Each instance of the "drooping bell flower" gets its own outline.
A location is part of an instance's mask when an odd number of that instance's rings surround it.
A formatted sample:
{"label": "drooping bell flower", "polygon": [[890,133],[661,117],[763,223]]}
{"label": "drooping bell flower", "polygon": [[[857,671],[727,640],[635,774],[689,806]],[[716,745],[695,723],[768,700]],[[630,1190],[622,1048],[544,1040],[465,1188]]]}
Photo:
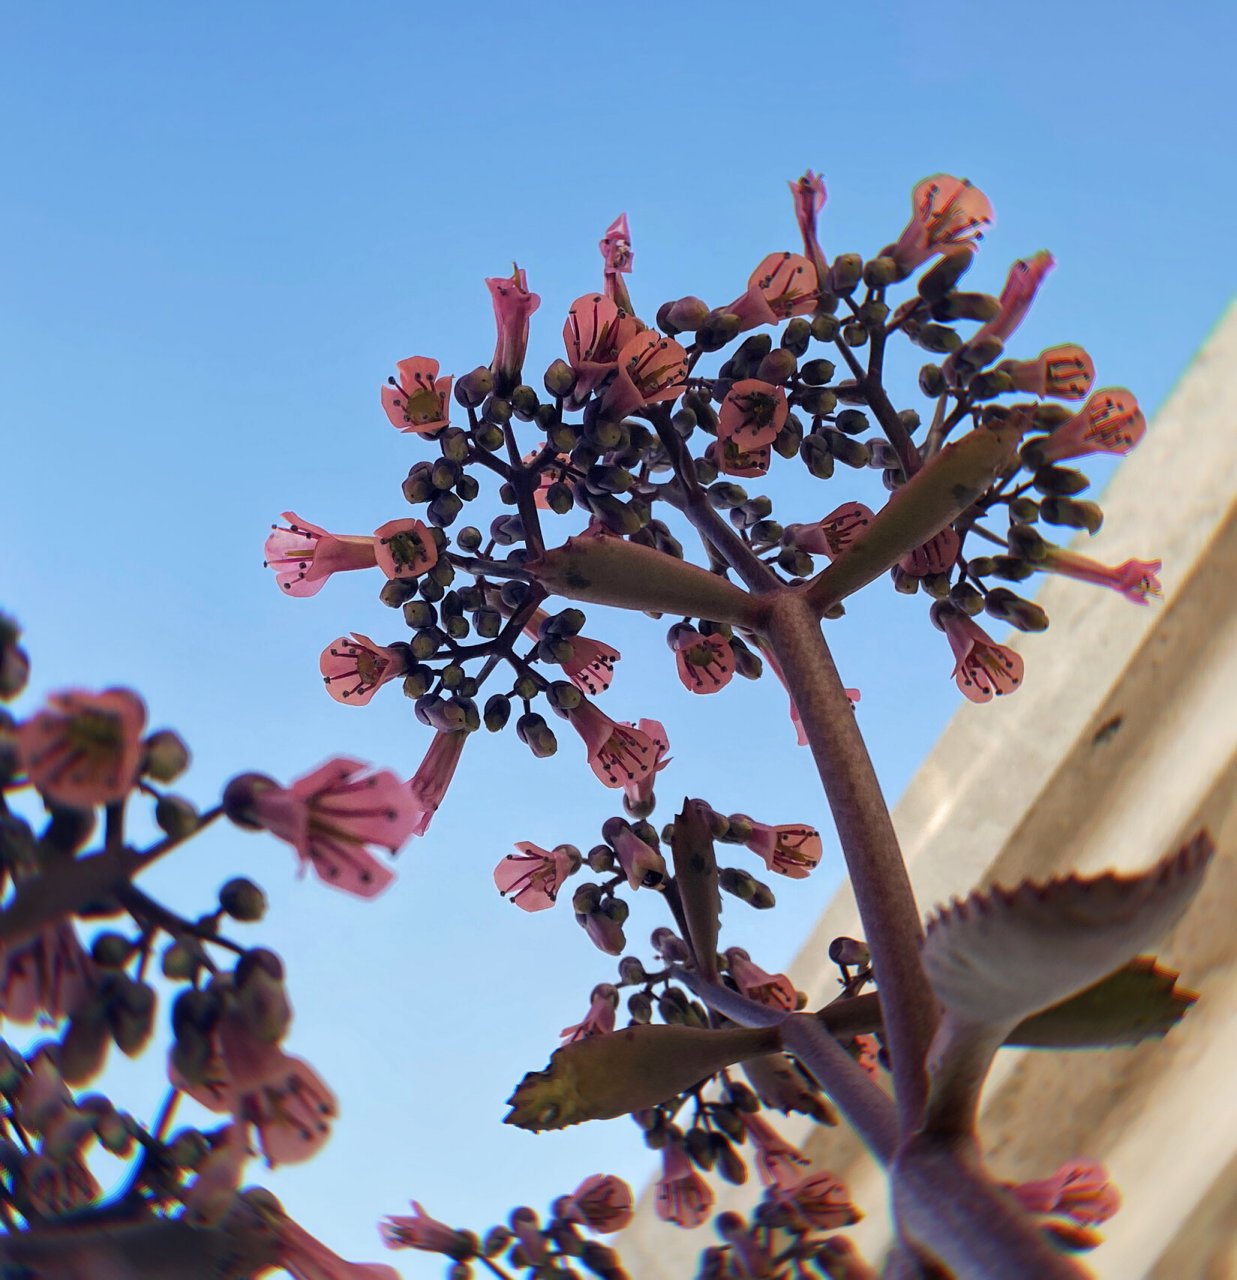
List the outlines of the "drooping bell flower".
{"label": "drooping bell flower", "polygon": [[743,842],[747,848],[762,858],[770,871],[793,878],[806,878],[819,863],[823,852],[821,838],[817,830],[805,824],[790,824],[774,826],[758,822],[745,815],[739,815],[751,826],[751,834]]}
{"label": "drooping bell flower", "polygon": [[44,927],[20,946],[3,948],[0,970],[0,1014],[13,1022],[26,1024],[42,1014],[54,1021],[70,1015],[97,989],[100,980],[96,965],[83,947],[70,920],[61,920]]}
{"label": "drooping bell flower", "polygon": [[669,646],[675,654],[677,671],[681,683],[691,692],[699,694],[715,693],[725,687],[733,678],[735,671],[734,653],[727,639],[716,632],[706,636],[685,622],[671,627],[667,637]]}
{"label": "drooping bell flower", "polygon": [[797,1004],[797,990],[785,974],[770,974],[752,961],[744,949],[732,947],[725,952],[729,972],[743,995],[769,1007],[778,1008],[788,1013],[793,1012]]}
{"label": "drooping bell flower", "polygon": [[664,726],[659,722],[649,719],[641,719],[635,727],[651,741],[653,750],[652,766],[647,773],[633,778],[624,783],[624,807],[631,816],[642,818],[652,812],[655,800],[654,791],[656,774],[663,770],[670,763],[668,737]]}
{"label": "drooping bell flower", "polygon": [[961,540],[952,526],[946,526],[930,539],[906,554],[899,562],[899,567],[911,577],[922,578],[946,572],[953,567],[961,548]]}
{"label": "drooping bell flower", "polygon": [[604,289],[606,296],[612,299],[618,307],[630,314],[635,313],[622,275],[631,272],[634,261],[627,215],[624,211],[609,226],[598,245],[604,261]]}
{"label": "drooping bell flower", "polygon": [[687,353],[676,340],[660,335],[654,330],[644,330],[628,340],[618,353],[613,380],[607,386],[602,397],[604,412],[615,418],[620,418],[646,405],[675,399],[684,391],[687,374]]}
{"label": "drooping bell flower", "polygon": [[437,731],[421,764],[407,785],[413,799],[415,816],[411,831],[413,835],[424,836],[434,815],[439,807],[454,776],[468,735],[465,730]]}
{"label": "drooping bell flower", "polygon": [[[582,635],[569,637],[572,655],[558,664],[566,676],[581,692],[595,696],[607,690],[614,677],[615,665],[622,655],[611,646]],[[540,639],[540,628],[549,616],[548,611],[538,608],[530,617],[524,628],[524,633],[534,639]]]}
{"label": "drooping bell flower", "polygon": [[499,394],[505,394],[519,384],[530,333],[530,316],[539,308],[540,296],[527,290],[526,272],[514,264],[511,277],[487,278],[486,283],[491,295],[497,328],[496,349],[490,366]]}
{"label": "drooping bell flower", "polygon": [[382,387],[381,400],[389,419],[395,427],[405,433],[420,434],[436,431],[448,425],[448,406],[453,380],[452,376],[438,377],[439,362],[429,357],[415,356],[397,362],[398,382],[392,379]]}
{"label": "drooping bell flower", "polygon": [[807,257],[787,252],[775,253],[766,256],[749,277],[748,290],[723,310],[739,316],[739,332],[762,325],[775,325],[794,316],[806,314],[814,310],[819,290],[816,269]]}
{"label": "drooping bell flower", "polygon": [[639,321],[604,294],[593,293],[582,296],[573,302],[563,329],[563,337],[568,361],[577,379],[569,401],[573,408],[581,405],[598,385],[616,369],[619,352],[644,328]]}
{"label": "drooping bell flower", "polygon": [[261,827],[292,845],[299,857],[302,871],[310,869],[326,884],[368,899],[382,892],[394,878],[392,872],[370,852],[368,846],[379,846],[394,854],[414,832],[419,809],[407,786],[388,770],[368,774],[368,766],[358,760],[342,757],[332,759],[286,788],[258,775],[243,775],[229,783],[223,800],[229,812],[246,824]]}
{"label": "drooping bell flower", "polygon": [[784,390],[779,386],[754,378],[740,380],[732,384],[720,407],[717,433],[719,441],[732,441],[738,450],[747,452],[771,445],[785,424],[788,414],[788,406]]}
{"label": "drooping bell flower", "polygon": [[630,1224],[634,1217],[634,1203],[631,1187],[622,1179],[614,1175],[598,1175],[587,1177],[570,1196],[561,1196],[554,1204],[554,1214],[562,1220],[579,1223],[600,1234],[609,1234],[621,1230]]}
{"label": "drooping bell flower", "polygon": [[510,898],[518,907],[529,912],[543,910],[553,905],[563,884],[580,866],[579,854],[567,846],[559,846],[550,851],[529,842],[520,842],[515,845],[517,852],[506,856],[494,870],[494,879],[501,895]]}
{"label": "drooping bell flower", "polygon": [[407,649],[380,645],[361,633],[352,633],[350,638],[341,636],[324,649],[320,658],[320,668],[327,691],[335,700],[346,705],[366,705],[382,685],[407,673]]}
{"label": "drooping bell flower", "polygon": [[644,887],[655,888],[662,886],[666,879],[666,863],[661,854],[637,835],[630,825],[622,818],[610,818],[604,824],[602,830],[603,838],[611,844],[630,888],[634,890]]}
{"label": "drooping bell flower", "polygon": [[374,536],[334,535],[289,511],[282,514],[287,526],[273,525],[265,544],[265,566],[275,571],[278,584],[289,596],[304,597],[315,595],[334,572],[373,568],[377,564]]}
{"label": "drooping bell flower", "polygon": [[30,783],[49,801],[81,810],[121,801],[135,785],[143,757],[142,734],[146,720],[146,706],[140,697],[130,690],[115,688],[96,694],[80,690],[67,690],[50,695],[46,706],[16,727],[18,757]]}
{"label": "drooping bell flower", "polygon": [[788,1205],[810,1226],[818,1230],[833,1231],[857,1223],[863,1215],[852,1204],[847,1187],[834,1175],[826,1170],[806,1176],[802,1181],[783,1189],[779,1202]]}
{"label": "drooping bell flower", "polygon": [[817,221],[819,213],[826,201],[826,191],[823,178],[809,169],[799,180],[788,182],[793,198],[796,218],[804,243],[804,252],[815,268],[820,288],[827,288],[831,278],[830,271],[817,237]]}
{"label": "drooping bell flower", "polygon": [[603,785],[613,788],[623,788],[638,779],[652,776],[655,767],[656,753],[651,737],[632,725],[617,723],[585,698],[579,706],[568,711],[566,716],[584,742],[590,767]]}
{"label": "drooping bell flower", "polygon": [[994,337],[1005,343],[1016,330],[1029,310],[1044,278],[1055,265],[1055,260],[1049,251],[1040,251],[1029,258],[1016,261],[1013,265],[999,299],[999,312],[994,318],[982,324],[971,340],[976,342],[988,337]]}
{"label": "drooping bell flower", "polygon": [[1036,568],[1056,573],[1082,581],[1109,587],[1120,592],[1126,599],[1138,604],[1146,605],[1151,597],[1159,598],[1162,594],[1162,586],[1157,576],[1163,564],[1159,560],[1147,562],[1132,559],[1112,568],[1089,558],[1075,554],[1058,547],[1049,547],[1044,558],[1036,563]]}
{"label": "drooping bell flower", "polygon": [[741,478],[759,477],[768,473],[771,462],[772,446],[766,445],[750,450],[743,450],[732,440],[719,440],[710,442],[705,451],[706,458],[714,464],[720,473]]}
{"label": "drooping bell flower", "polygon": [[388,579],[410,579],[418,577],[434,567],[438,559],[437,544],[430,529],[417,519],[398,519],[383,524],[374,532],[374,552],[376,563]]}
{"label": "drooping bell flower", "polygon": [[572,1043],[594,1036],[608,1034],[615,1030],[618,999],[618,991],[611,983],[597,984],[591,993],[589,1011],[581,1022],[565,1028],[560,1033],[566,1043]]}
{"label": "drooping bell flower", "polygon": [[751,1141],[756,1151],[756,1168],[764,1186],[787,1190],[797,1184],[803,1179],[803,1169],[811,1165],[808,1157],[786,1140],[766,1121],[757,1114],[741,1113],[747,1139]]}
{"label": "drooping bell flower", "polygon": [[235,1123],[226,1127],[205,1156],[195,1168],[196,1177],[183,1196],[186,1220],[196,1228],[212,1227],[221,1222],[233,1205],[246,1164],[251,1156],[245,1125]]}
{"label": "drooping bell flower", "polygon": [[1111,1218],[1121,1206],[1121,1197],[1102,1164],[1091,1161],[1072,1161],[1062,1165],[1050,1178],[1014,1185],[1009,1188],[1024,1207],[1030,1212],[1044,1214],[1061,1214],[1084,1226],[1097,1225]]}
{"label": "drooping bell flower", "polygon": [[1128,454],[1146,433],[1146,421],[1133,394],[1124,388],[1106,388],[1095,392],[1088,400],[1081,411],[1046,437],[1034,441],[1037,459],[1045,463],[1057,463],[1069,459],[1099,453]]}
{"label": "drooping bell flower", "polygon": [[1043,397],[1048,396],[1063,399],[1082,399],[1089,391],[1093,383],[1095,374],[1094,364],[1086,351],[1076,344],[1065,344],[1045,349],[1032,361],[1003,361],[997,369],[1010,377],[1016,390]]}
{"label": "drooping bell flower", "polygon": [[956,659],[953,676],[960,691],[972,702],[987,703],[994,697],[1010,693],[1020,686],[1025,671],[1022,656],[1006,646],[995,643],[972,618],[955,608],[933,609],[933,617],[945,632]]}
{"label": "drooping bell flower", "polygon": [[708,1183],[693,1166],[682,1145],[676,1141],[668,1141],[662,1149],[664,1171],[655,1188],[655,1208],[658,1217],[684,1228],[693,1228],[705,1221],[714,1202],[714,1195]]}
{"label": "drooping bell flower", "polygon": [[786,525],[784,533],[784,541],[810,554],[824,555],[832,560],[859,538],[875,518],[875,513],[864,504],[857,502],[846,502],[817,522]]}
{"label": "drooping bell flower", "polygon": [[993,208],[984,193],[967,180],[941,174],[922,180],[914,189],[912,196],[912,217],[896,243],[886,253],[894,259],[903,275],[909,274],[930,257],[953,247],[980,239],[984,228],[993,222]]}
{"label": "drooping bell flower", "polygon": [[380,1235],[387,1247],[393,1249],[408,1248],[445,1255],[458,1261],[464,1261],[477,1255],[477,1238],[469,1232],[459,1231],[429,1216],[418,1202],[412,1201],[413,1216],[389,1215],[379,1224]]}

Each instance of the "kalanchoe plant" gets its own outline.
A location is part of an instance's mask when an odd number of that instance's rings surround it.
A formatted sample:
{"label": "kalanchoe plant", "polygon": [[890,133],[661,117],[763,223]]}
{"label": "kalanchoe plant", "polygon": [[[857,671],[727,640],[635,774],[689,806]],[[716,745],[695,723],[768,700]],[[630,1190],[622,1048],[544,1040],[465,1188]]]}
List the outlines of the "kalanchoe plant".
{"label": "kalanchoe plant", "polygon": [[[975,1127],[979,1092],[998,1047],[1095,1048],[1165,1034],[1194,999],[1142,953],[1184,912],[1213,852],[1205,831],[1141,876],[1104,875],[977,891],[924,923],[857,720],[825,635],[852,595],[881,579],[925,601],[943,640],[933,662],[976,704],[1016,692],[1035,669],[987,629],[1044,630],[1048,615],[1013,587],[1044,571],[1114,588],[1138,604],[1159,593],[1159,560],[1106,566],[1053,542],[1103,521],[1075,459],[1129,452],[1147,428],[1134,395],[1121,387],[1093,391],[1094,362],[1072,343],[1023,357],[1005,352],[1055,262],[1045,251],[1015,263],[998,297],[961,288],[994,210],[970,181],[939,174],[916,185],[907,226],[874,256],[824,253],[819,233],[825,182],[811,171],[789,186],[802,249],[765,252],[721,307],[690,295],[655,305],[632,301],[632,231],[621,214],[601,237],[601,286],[574,299],[562,324],[562,352],[539,377],[524,369],[539,299],[521,267],[487,280],[498,332],[489,362],[447,375],[428,354],[400,359],[380,398],[388,420],[418,449],[401,490],[416,516],[377,513],[373,534],[333,534],[289,511],[266,539],[266,559],[285,595],[313,595],[335,571],[374,569],[381,603],[403,614],[398,636],[350,630],[327,643],[319,664],[330,697],[362,706],[398,681],[427,733],[424,759],[409,780],[340,758],[285,786],[261,774],[241,774],[205,814],[165,790],[187,757],[174,735],[145,735],[145,706],[129,691],[67,692],[3,730],[4,793],[32,785],[50,808],[41,833],[5,805],[1,847],[12,890],[0,915],[6,1016],[51,1018],[60,1035],[25,1057],[9,1050],[0,1085],[13,1138],[0,1180],[1,1256],[36,1277],[102,1274],[69,1250],[125,1259],[129,1276],[194,1276],[194,1249],[225,1275],[259,1275],[275,1265],[312,1280],[378,1280],[392,1269],[343,1263],[287,1218],[265,1191],[237,1191],[247,1159],[304,1160],[326,1140],[336,1104],[328,1085],[282,1047],[292,1017],[277,956],[233,940],[230,923],[261,918],[261,890],[233,879],[201,919],[183,919],[136,887],[134,877],[221,815],[290,843],[302,871],[365,898],[392,882],[387,856],[430,829],[474,732],[510,733],[538,758],[557,752],[560,733],[618,803],[589,846],[516,843],[492,872],[497,890],[530,914],[567,898],[590,943],[616,960],[614,978],[583,994],[546,1069],[528,1073],[512,1094],[509,1122],[535,1131],[630,1115],[663,1162],[653,1201],[662,1219],[692,1229],[712,1218],[716,1182],[760,1181],[765,1193],[750,1215],[718,1213],[697,1274],[712,1280],[876,1275],[841,1232],[860,1217],[845,1186],[778,1134],[773,1112],[851,1125],[888,1171],[898,1236],[888,1274],[1054,1280],[1087,1274],[1065,1251],[1089,1248],[1120,1201],[1101,1168],[1083,1159],[1035,1182],[1004,1187],[982,1167]],[[837,996],[819,1009],[743,944],[741,911],[722,922],[723,895],[760,910],[776,905],[765,874],[804,879],[823,859],[821,835],[792,814],[730,814],[692,797],[660,828],[651,822],[671,752],[664,725],[622,706],[621,657],[578,604],[657,615],[679,679],[692,694],[723,696],[736,677],[778,681],[819,772],[862,921],[863,938],[836,938]],[[386,1244],[443,1254],[454,1276],[625,1276],[616,1252],[593,1237],[627,1225],[632,1194],[619,1180],[595,1174],[542,1217],[524,1206],[483,1237],[415,1212],[384,1221]],[[172,1005],[171,1093],[152,1127],[70,1090],[97,1073],[110,1044],[139,1052],[156,1013],[145,969],[161,938],[163,972],[184,986]],[[805,510],[743,484],[798,465],[833,490]],[[104,1201],[79,1153],[92,1141],[135,1154],[131,1181]],[[895,405],[885,371],[895,343],[919,347],[921,407]],[[137,791],[153,797],[165,838],[141,851],[125,840],[125,802]],[[665,914],[645,954],[628,948],[632,895],[659,898]],[[0,693],[17,694],[28,666],[13,626],[0,628]],[[168,1133],[182,1092],[221,1115],[219,1129]],[[844,478],[861,467],[879,470],[890,496],[878,510],[859,501]],[[133,923],[81,942],[74,922],[101,906]],[[98,807],[106,813],[100,848],[86,853]]]}

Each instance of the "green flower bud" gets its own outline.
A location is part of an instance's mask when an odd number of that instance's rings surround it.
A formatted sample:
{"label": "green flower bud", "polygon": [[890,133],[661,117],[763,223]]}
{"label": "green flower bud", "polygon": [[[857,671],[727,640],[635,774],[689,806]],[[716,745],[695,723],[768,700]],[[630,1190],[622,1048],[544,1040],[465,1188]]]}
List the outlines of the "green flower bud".
{"label": "green flower bud", "polygon": [[119,968],[127,963],[134,953],[136,948],[130,939],[118,933],[108,931],[96,935],[91,944],[91,957],[100,968],[112,969]]}
{"label": "green flower bud", "polygon": [[173,731],[165,729],[148,735],[144,743],[145,755],[142,772],[157,782],[170,783],[182,774],[188,766],[190,758],[189,750],[181,737]]}
{"label": "green flower bud", "polygon": [[197,829],[199,820],[196,807],[186,798],[176,795],[164,795],[157,800],[155,810],[155,819],[158,826],[172,839],[183,839],[189,837]]}
{"label": "green flower bud", "polygon": [[797,368],[797,358],[784,347],[779,347],[761,359],[756,371],[756,379],[775,384],[782,384],[794,374]]}
{"label": "green flower bud", "polygon": [[867,329],[860,323],[853,322],[844,325],[842,329],[842,337],[847,346],[854,348],[861,347],[867,343],[869,335]]}
{"label": "green flower bud", "polygon": [[800,457],[812,475],[819,479],[830,479],[834,471],[834,459],[827,434],[822,433],[813,433],[805,436],[800,448]]}
{"label": "green flower bud", "polygon": [[824,385],[831,381],[835,372],[835,364],[828,359],[818,358],[807,362],[802,366],[801,373],[802,380],[812,386]]}
{"label": "green flower bud", "polygon": [[190,981],[196,973],[200,962],[199,952],[183,942],[175,941],[165,948],[161,960],[161,968],[165,977],[175,981]]}
{"label": "green flower bud", "polygon": [[391,579],[384,584],[379,593],[379,600],[385,605],[392,608],[398,608],[415,595],[417,584],[415,580],[409,579]]}
{"label": "green flower bud", "polygon": [[943,354],[955,352],[962,346],[962,339],[956,331],[940,324],[927,323],[921,326],[914,332],[908,334],[917,345],[926,350]]}
{"label": "green flower bud", "polygon": [[839,328],[839,322],[836,317],[831,314],[826,314],[819,312],[813,316],[810,324],[811,334],[814,339],[820,342],[830,342],[834,340]]}
{"label": "green flower bud", "polygon": [[1046,466],[1038,469],[1034,474],[1033,487],[1042,494],[1053,496],[1072,496],[1084,491],[1089,485],[1089,478],[1082,471],[1055,466]]}
{"label": "green flower bud", "polygon": [[1040,512],[1043,520],[1050,524],[1087,530],[1093,536],[1103,524],[1103,512],[1101,507],[1093,502],[1053,496],[1044,498],[1040,505]]}
{"label": "green flower bud", "polygon": [[494,382],[492,373],[487,366],[480,366],[457,379],[454,388],[454,394],[457,401],[465,407],[476,407],[481,404],[493,389]]}
{"label": "green flower bud", "polygon": [[780,343],[782,347],[796,357],[801,357],[807,350],[811,337],[811,325],[804,317],[794,317],[787,323],[782,332]]}
{"label": "green flower bud", "polygon": [[955,249],[945,255],[928,271],[918,281],[918,292],[921,297],[930,302],[943,298],[957,283],[970,267],[974,257],[974,249],[969,245]]}
{"label": "green flower bud", "polygon": [[230,917],[240,922],[257,922],[264,917],[267,907],[266,896],[260,887],[251,880],[241,877],[230,879],[221,888],[218,895],[220,908]]}
{"label": "green flower bud", "polygon": [[863,276],[864,266],[862,256],[852,253],[838,255],[833,261],[831,271],[832,278],[831,283],[833,292],[844,296],[850,294],[859,283]]}

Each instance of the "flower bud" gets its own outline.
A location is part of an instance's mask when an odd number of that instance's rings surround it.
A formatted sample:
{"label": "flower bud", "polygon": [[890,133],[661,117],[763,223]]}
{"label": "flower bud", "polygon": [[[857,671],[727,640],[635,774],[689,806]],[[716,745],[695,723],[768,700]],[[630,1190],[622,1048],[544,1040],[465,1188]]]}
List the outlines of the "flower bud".
{"label": "flower bud", "polygon": [[925,350],[941,354],[948,354],[957,351],[962,345],[962,339],[956,331],[941,324],[929,323],[919,327],[913,332],[908,334],[916,344]]}
{"label": "flower bud", "polygon": [[1066,497],[1044,497],[1040,507],[1040,512],[1043,520],[1050,524],[1086,530],[1093,535],[1099,530],[1103,522],[1103,512],[1101,507],[1093,502],[1076,500]]}
{"label": "flower bud", "polygon": [[454,388],[454,396],[462,406],[475,408],[481,404],[493,389],[494,383],[493,374],[488,366],[480,366],[457,379]]}
{"label": "flower bud", "polygon": [[794,317],[784,327],[780,340],[780,346],[796,357],[801,357],[807,350],[811,337],[811,325],[804,317]]}
{"label": "flower bud", "polygon": [[156,997],[154,989],[146,983],[136,981],[118,974],[116,986],[107,1007],[107,1019],[116,1044],[127,1057],[135,1057],[144,1049],[152,1033],[156,1008]]}
{"label": "flower bud", "polygon": [[186,839],[197,829],[199,820],[196,807],[186,798],[176,795],[163,795],[156,801],[155,818],[157,824],[166,835],[173,839]]}
{"label": "flower bud", "polygon": [[781,384],[794,375],[797,368],[797,361],[794,355],[783,347],[773,350],[760,361],[755,374],[756,378],[767,383]]}
{"label": "flower bud", "polygon": [[879,256],[870,260],[864,265],[863,274],[863,281],[869,288],[880,288],[885,287],[897,281],[901,274],[897,264],[894,259],[886,256]]}
{"label": "flower bud", "polygon": [[706,352],[719,350],[733,340],[741,330],[742,322],[740,316],[732,312],[712,311],[696,330],[696,341],[698,346]]}
{"label": "flower bud", "polygon": [[143,773],[157,782],[171,783],[187,768],[190,757],[189,750],[181,737],[172,730],[164,729],[150,734],[143,744],[144,748]]}
{"label": "flower bud", "polygon": [[265,914],[267,905],[266,897],[260,887],[251,880],[239,876],[226,882],[218,892],[220,908],[230,917],[241,922],[255,922],[261,920]]}
{"label": "flower bud", "polygon": [[1038,469],[1033,476],[1033,486],[1041,494],[1053,496],[1072,496],[1084,491],[1089,485],[1089,478],[1079,470],[1055,466],[1046,466]]}
{"label": "flower bud", "polygon": [[812,338],[820,342],[830,342],[834,340],[839,328],[839,322],[835,316],[818,312],[812,319],[810,326]]}
{"label": "flower bud", "polygon": [[222,807],[226,815],[235,825],[254,830],[263,829],[263,824],[254,818],[252,811],[253,801],[260,792],[277,787],[276,783],[267,776],[256,773],[245,773],[235,777],[227,783],[221,799]]}
{"label": "flower bud", "polygon": [[96,1000],[92,1000],[74,1012],[62,1039],[57,1057],[57,1066],[66,1084],[77,1086],[86,1082],[101,1070],[106,1058],[109,1036],[107,1008]]}
{"label": "flower bud", "polygon": [[852,253],[838,255],[833,261],[831,271],[832,277],[831,284],[832,292],[843,296],[851,294],[862,278],[864,266],[861,255]]}
{"label": "flower bud", "polygon": [[705,302],[697,297],[690,295],[664,304],[657,311],[657,323],[664,333],[672,337],[681,332],[695,332],[709,319],[712,313]]}

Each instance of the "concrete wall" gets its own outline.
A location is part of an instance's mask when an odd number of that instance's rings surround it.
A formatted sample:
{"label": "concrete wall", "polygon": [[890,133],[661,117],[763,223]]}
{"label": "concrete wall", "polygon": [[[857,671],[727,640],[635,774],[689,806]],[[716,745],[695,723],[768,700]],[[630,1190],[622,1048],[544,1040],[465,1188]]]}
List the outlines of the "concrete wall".
{"label": "concrete wall", "polygon": [[[1165,601],[1143,609],[1104,589],[1049,577],[1038,596],[1053,621],[1048,633],[1014,639],[1028,660],[1025,686],[1014,696],[984,707],[962,706],[916,776],[894,815],[919,901],[925,911],[980,884],[1148,866],[1205,822],[1221,849],[1201,895],[1157,953],[1201,999],[1165,1041],[1104,1052],[1003,1051],[989,1081],[982,1110],[982,1135],[993,1173],[1013,1181],[1045,1176],[1074,1155],[1103,1160],[1123,1192],[1124,1203],[1089,1262],[1098,1276],[1117,1280],[1237,1280],[1237,508],[1237,310],[1229,312],[1103,496],[1106,522],[1085,553],[1111,564],[1132,557],[1164,559]],[[778,1127],[846,1181],[867,1217],[853,1232],[868,1257],[880,1258],[890,1236],[883,1175],[850,1134],[814,1127],[796,1116]],[[638,1220],[620,1241],[624,1258],[639,1280],[687,1280],[706,1237],[657,1222],[646,1194]],[[833,936],[860,933],[852,896],[845,886],[825,911],[790,971],[815,1007],[836,993],[835,971],[825,953]],[[751,1187],[723,1189],[716,1208],[750,1206]]]}

